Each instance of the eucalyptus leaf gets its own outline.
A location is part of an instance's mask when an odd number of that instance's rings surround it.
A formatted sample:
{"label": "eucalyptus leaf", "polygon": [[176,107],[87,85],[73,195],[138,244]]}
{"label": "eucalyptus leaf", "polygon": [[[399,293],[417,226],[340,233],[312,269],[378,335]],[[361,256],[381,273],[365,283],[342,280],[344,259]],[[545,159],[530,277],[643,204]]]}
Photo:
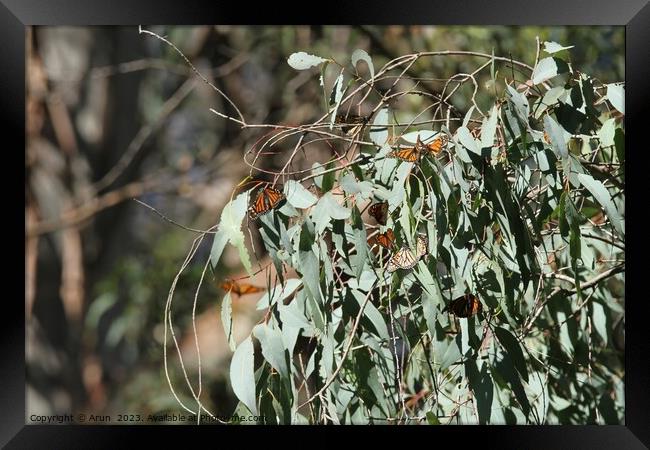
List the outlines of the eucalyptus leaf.
{"label": "eucalyptus leaf", "polygon": [[471,134],[467,127],[460,127],[457,131],[457,136],[460,143],[467,149],[473,153],[480,155],[481,151],[479,145],[476,140]]}
{"label": "eucalyptus leaf", "polygon": [[233,334],[232,308],[230,292],[227,292],[222,301],[221,310],[221,319],[224,330],[228,344],[231,350],[235,352],[236,346]]}
{"label": "eucalyptus leaf", "polygon": [[549,54],[553,54],[559,52],[563,50],[569,49],[574,47],[573,45],[567,46],[562,46],[562,45],[552,41],[548,41],[544,42],[544,51]]}
{"label": "eucalyptus leaf", "polygon": [[269,327],[265,324],[261,324],[253,327],[253,334],[260,342],[263,356],[271,365],[275,369],[285,378],[289,375],[287,363],[285,355],[285,349],[282,334],[278,329]]}
{"label": "eucalyptus leaf", "polygon": [[297,208],[301,208],[302,209],[307,208],[313,205],[318,201],[317,197],[295,180],[288,180],[284,186],[284,192],[288,203]]}
{"label": "eucalyptus leaf", "polygon": [[279,284],[269,291],[268,291],[258,300],[257,309],[259,310],[267,308],[274,303],[280,303],[292,294],[296,289],[302,285],[302,280],[294,278],[288,279],[284,285]]}
{"label": "eucalyptus leaf", "polygon": [[388,108],[381,108],[375,115],[372,126],[369,133],[370,140],[379,146],[383,146],[387,142],[389,134],[388,133],[388,127],[389,119]]}
{"label": "eucalyptus leaf", "polygon": [[522,124],[528,129],[528,123],[529,105],[528,100],[525,95],[519,92],[509,85],[507,85],[507,90],[509,95],[509,99],[511,103],[514,107],[514,112],[517,117]]}
{"label": "eucalyptus leaf", "polygon": [[316,225],[316,234],[321,235],[332,219],[337,220],[343,220],[349,218],[351,213],[351,210],[339,204],[331,192],[328,192],[319,199],[312,211],[311,215]]}
{"label": "eucalyptus leaf", "polygon": [[561,68],[559,68],[555,58],[551,57],[547,57],[539,61],[535,67],[532,74],[532,82],[535,84],[540,84],[547,81],[561,73]]}
{"label": "eucalyptus leaf", "polygon": [[330,98],[330,105],[333,105],[333,109],[330,122],[330,130],[332,130],[334,124],[338,109],[340,105],[343,95],[345,89],[343,85],[344,78],[343,75],[343,70],[342,70],[334,85]]}
{"label": "eucalyptus leaf", "polygon": [[497,106],[498,105],[494,105],[490,112],[489,117],[484,120],[481,131],[481,147],[486,148],[486,147],[490,148],[493,146],[494,138],[496,133],[497,123],[499,115],[499,110]]}
{"label": "eucalyptus leaf", "polygon": [[607,189],[600,181],[596,180],[591,176],[587,174],[578,174],[578,178],[582,186],[584,186],[594,197],[598,203],[602,206],[615,229],[619,232],[622,237],[625,234],[623,218],[622,218],[613,202]]}
{"label": "eucalyptus leaf", "polygon": [[609,101],[615,109],[624,114],[625,112],[625,91],[623,85],[619,84],[608,84],[606,96]]}
{"label": "eucalyptus leaf", "polygon": [[544,128],[548,135],[551,143],[551,147],[557,156],[564,159],[568,157],[568,150],[567,143],[568,133],[554,120],[547,114],[544,118]]}
{"label": "eucalyptus leaf", "polygon": [[243,192],[237,196],[234,200],[229,202],[222,210],[221,217],[214,239],[210,257],[212,267],[216,267],[220,258],[226,243],[228,242],[238,250],[240,259],[248,274],[252,274],[252,268],[249,255],[244,242],[245,238],[241,229],[243,220],[246,215],[248,202],[248,192]]}
{"label": "eucalyptus leaf", "polygon": [[418,137],[423,142],[427,143],[433,141],[440,132],[429,130],[419,130],[421,131],[416,131],[403,134],[401,137],[401,139],[412,144],[416,144]]}
{"label": "eucalyptus leaf", "polygon": [[525,359],[519,342],[511,332],[502,327],[496,327],[495,330],[496,335],[499,341],[504,347],[510,357],[511,357],[515,367],[523,379],[528,383],[528,372]]}
{"label": "eucalyptus leaf", "polygon": [[304,70],[314,66],[320,65],[320,64],[329,60],[313,55],[302,52],[297,52],[290,55],[288,59],[288,64],[293,68],[297,70]]}
{"label": "eucalyptus leaf", "polygon": [[374,66],[371,58],[365,50],[361,49],[356,49],[352,54],[351,59],[352,65],[356,67],[359,61],[364,61],[367,63],[369,71],[370,71],[371,79],[374,79]]}
{"label": "eucalyptus leaf", "polygon": [[230,368],[230,378],[233,391],[239,400],[250,410],[252,414],[257,415],[256,393],[254,370],[254,349],[252,340],[249,336],[237,347],[231,361]]}

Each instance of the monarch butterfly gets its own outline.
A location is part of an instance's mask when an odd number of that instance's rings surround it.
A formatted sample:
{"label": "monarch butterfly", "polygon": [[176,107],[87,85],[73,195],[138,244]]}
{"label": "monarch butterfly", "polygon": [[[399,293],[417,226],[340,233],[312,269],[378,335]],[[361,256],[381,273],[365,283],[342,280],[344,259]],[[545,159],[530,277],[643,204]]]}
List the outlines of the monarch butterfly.
{"label": "monarch butterfly", "polygon": [[399,159],[408,162],[414,162],[418,160],[422,154],[426,154],[427,153],[437,155],[448,142],[448,138],[446,134],[441,134],[432,142],[428,144],[423,143],[418,134],[416,141],[416,143],[414,147],[399,149],[388,153],[387,157]]}
{"label": "monarch butterfly", "polygon": [[388,202],[379,202],[381,203],[376,203],[370,206],[369,213],[376,221],[382,225],[386,225],[388,217]]}
{"label": "monarch butterfly", "polygon": [[428,238],[422,235],[418,235],[415,255],[408,247],[404,246],[393,255],[389,261],[387,266],[387,270],[390,274],[398,269],[409,270],[413,268],[422,257],[426,254],[428,243]]}
{"label": "monarch butterfly", "polygon": [[450,303],[442,312],[444,312],[448,310],[456,316],[466,318],[474,315],[482,311],[482,306],[480,302],[476,296],[470,293],[469,293],[457,298]]}
{"label": "monarch butterfly", "polygon": [[399,159],[406,162],[414,162],[418,160],[421,154],[421,153],[416,143],[416,147],[400,148],[395,150],[388,153],[387,156],[389,158],[394,158]]}
{"label": "monarch butterfly", "polygon": [[361,127],[367,123],[368,119],[369,118],[361,116],[350,114],[346,116],[341,115],[337,115],[335,119],[335,124],[345,124],[341,127],[344,134],[355,134]]}
{"label": "monarch butterfly", "polygon": [[260,287],[254,286],[250,284],[246,283],[239,283],[235,281],[231,280],[225,280],[224,282],[220,283],[219,287],[226,291],[232,292],[240,296],[243,295],[263,292],[267,289]]}
{"label": "monarch butterfly", "polygon": [[[426,144],[427,151],[436,155],[448,144],[448,136],[445,134],[441,134],[435,138],[433,142]],[[418,138],[419,141],[419,135]]]}
{"label": "monarch butterfly", "polygon": [[427,252],[428,243],[428,239],[426,235],[418,235],[418,237],[416,245],[416,251],[418,259],[422,258]]}
{"label": "monarch butterfly", "polygon": [[254,202],[249,208],[249,216],[251,220],[256,220],[259,216],[269,212],[280,204],[285,198],[283,192],[277,189],[270,187],[266,187],[258,192]]}
{"label": "monarch butterfly", "polygon": [[375,235],[369,239],[369,245],[377,244],[385,248],[389,249],[393,246],[395,239],[394,233],[392,229],[388,229],[385,233],[382,233]]}

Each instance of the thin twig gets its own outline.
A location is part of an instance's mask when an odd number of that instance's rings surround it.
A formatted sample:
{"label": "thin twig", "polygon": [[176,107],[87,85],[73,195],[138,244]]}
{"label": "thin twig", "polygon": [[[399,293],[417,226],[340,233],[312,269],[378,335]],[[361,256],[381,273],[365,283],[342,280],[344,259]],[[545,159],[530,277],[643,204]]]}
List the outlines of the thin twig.
{"label": "thin twig", "polygon": [[157,209],[150,205],[136,198],[133,198],[134,201],[142,205],[151,210],[163,219],[168,222],[183,229],[196,233],[203,234],[214,234],[217,232],[212,231],[217,225],[213,226],[206,230],[197,229],[185,226],[171,219],[157,210]]}

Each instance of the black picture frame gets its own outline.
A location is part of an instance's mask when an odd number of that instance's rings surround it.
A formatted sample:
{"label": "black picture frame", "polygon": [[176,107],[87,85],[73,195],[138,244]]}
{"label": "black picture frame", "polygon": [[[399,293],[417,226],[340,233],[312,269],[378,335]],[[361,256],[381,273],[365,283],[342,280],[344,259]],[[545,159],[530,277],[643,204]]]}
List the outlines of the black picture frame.
{"label": "black picture frame", "polygon": [[[327,1],[322,4],[284,6],[275,2],[255,3],[188,0],[105,1],[89,0],[0,0],[0,54],[2,58],[0,88],[5,139],[13,134],[19,146],[25,144],[25,25],[120,25],[225,23],[230,24],[301,24],[315,22],[330,24],[366,23],[372,24],[512,25],[624,25],[626,30],[626,146],[634,148],[625,165],[627,180],[641,184],[645,148],[632,146],[641,142],[645,133],[643,123],[648,117],[650,73],[650,4],[644,0],[555,0],[536,2],[505,0],[488,2],[461,0],[455,1],[402,0],[398,2]],[[626,405],[625,426],[470,426],[422,427],[354,427],[354,432],[381,438],[388,431],[405,443],[403,433],[431,434],[426,441],[435,446],[443,436],[463,445],[479,445],[483,448],[552,448],[589,449],[604,448],[633,449],[650,447],[650,351],[650,341],[644,329],[646,296],[633,294],[646,291],[637,275],[642,269],[643,250],[633,240],[642,238],[643,209],[635,206],[642,197],[643,187],[626,191],[626,212],[627,234],[634,244],[625,258],[636,262],[627,265],[626,296],[626,370],[625,385]],[[226,445],[224,433],[242,433],[240,427],[214,427],[25,425],[25,391],[24,310],[18,295],[6,295],[0,352],[0,443],[10,448],[113,448],[133,445],[133,438],[145,438],[152,444],[160,440],[169,445],[187,443],[190,438],[207,437],[213,445]],[[5,201],[5,240],[20,242],[10,238],[13,225],[18,231],[21,214],[19,209],[9,212],[9,202]],[[291,427],[289,432],[297,435],[293,442],[310,445],[315,434],[325,427]],[[17,198],[12,171],[8,166],[3,173],[4,191]],[[278,430],[268,427],[248,427],[245,440],[253,436],[264,437]],[[4,159],[21,157],[16,147],[5,145]],[[343,440],[352,427],[333,428],[337,440]],[[7,253],[5,262],[14,260]]]}

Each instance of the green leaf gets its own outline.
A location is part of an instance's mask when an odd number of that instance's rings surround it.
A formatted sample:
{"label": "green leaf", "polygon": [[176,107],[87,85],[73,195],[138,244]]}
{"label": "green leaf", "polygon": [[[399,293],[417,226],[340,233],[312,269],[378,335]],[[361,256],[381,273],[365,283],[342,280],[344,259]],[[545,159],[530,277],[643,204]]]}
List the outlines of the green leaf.
{"label": "green leaf", "polygon": [[222,301],[221,310],[221,317],[222,323],[228,344],[232,352],[236,350],[236,343],[234,339],[233,332],[232,312],[231,297],[230,292],[227,292]]}
{"label": "green leaf", "polygon": [[[625,160],[625,136],[623,131],[621,128],[617,128],[615,132],[614,140],[616,148],[616,152],[617,158],[619,163],[624,164]],[[624,169],[624,165],[622,165],[621,168],[622,172]]]}
{"label": "green leaf", "polygon": [[515,367],[525,381],[528,382],[528,373],[524,356],[520,345],[518,341],[512,333],[504,328],[500,327],[496,327],[495,330],[496,335],[499,341],[503,346],[512,360]]}
{"label": "green leaf", "polygon": [[343,86],[343,81],[344,79],[342,70],[333,87],[330,97],[330,105],[334,106],[330,122],[330,130],[332,129],[334,124],[338,109],[340,105],[343,95],[345,89]]}
{"label": "green leaf", "polygon": [[619,232],[622,237],[625,234],[624,227],[624,222],[621,216],[615,206],[608,191],[602,183],[587,174],[578,174],[578,178],[582,186],[584,186],[594,197],[598,203],[602,206],[615,229]]}
{"label": "green leaf", "polygon": [[371,79],[374,78],[374,66],[371,58],[365,50],[361,49],[356,49],[352,54],[351,59],[352,65],[356,67],[358,62],[362,60],[366,62],[370,71]]}
{"label": "green leaf", "polygon": [[544,44],[544,51],[549,54],[551,54],[559,52],[563,50],[569,49],[574,47],[573,45],[569,46],[563,46],[555,42],[551,41],[545,41]]}
{"label": "green leaf", "polygon": [[117,294],[114,292],[105,292],[95,299],[90,305],[87,312],[85,320],[85,325],[89,330],[94,330],[99,326],[99,322],[102,316],[117,303]]}
{"label": "green leaf", "polygon": [[288,59],[288,64],[293,68],[297,70],[304,70],[322,63],[329,60],[313,55],[302,52],[297,52],[290,55]]}
{"label": "green leaf", "polygon": [[606,121],[597,133],[602,147],[609,147],[615,145],[614,139],[616,128],[616,123],[615,119],[611,118]]}
{"label": "green leaf", "polygon": [[609,101],[615,109],[624,114],[625,112],[625,93],[624,88],[622,84],[608,84],[606,96]]}
{"label": "green leaf", "polygon": [[558,75],[558,68],[554,58],[548,57],[539,61],[535,67],[532,74],[532,82],[535,84],[539,84],[544,82]]}
{"label": "green leaf", "polygon": [[571,264],[574,275],[576,289],[578,296],[581,296],[581,292],[579,275],[578,266],[578,261],[581,257],[581,243],[579,227],[572,224],[570,234],[570,241],[569,245],[570,251]]}
{"label": "green leaf", "polygon": [[514,109],[515,114],[523,125],[528,129],[528,121],[529,105],[528,100],[525,95],[519,92],[515,89],[509,85],[507,85],[507,89],[509,94],[509,99]]}
{"label": "green leaf", "polygon": [[441,424],[439,420],[435,414],[433,412],[429,411],[425,413],[427,414],[426,415],[427,421],[429,425],[439,425]]}
{"label": "green leaf", "polygon": [[254,349],[251,337],[247,337],[236,349],[231,361],[230,368],[230,379],[233,391],[239,400],[250,410],[252,414],[257,415],[257,410],[255,390],[254,361]]}
{"label": "green leaf", "polygon": [[481,371],[479,371],[475,360],[469,359],[465,363],[465,369],[470,387],[474,393],[476,400],[476,406],[478,414],[479,424],[489,424],[491,416],[494,391],[493,383],[486,364],[483,364]]}
{"label": "green leaf", "polygon": [[270,307],[274,303],[280,303],[294,292],[298,287],[302,285],[302,280],[294,278],[286,280],[285,286],[279,284],[262,296],[258,302],[257,306],[257,310],[261,310]]}
{"label": "green leaf", "polygon": [[[364,312],[364,316],[368,318],[377,332],[377,336],[383,339],[389,339],[389,333],[383,316],[375,306],[370,302],[368,302],[365,307]],[[362,305],[367,295],[354,289],[353,288],[352,293],[360,306]]]}
{"label": "green leaf", "polygon": [[418,136],[421,141],[427,143],[432,141],[439,133],[438,131],[426,130],[418,130],[420,131],[415,131],[407,133],[401,136],[401,139],[409,143],[415,144],[417,142]]}
{"label": "green leaf", "polygon": [[318,201],[318,198],[298,182],[293,180],[288,180],[284,186],[284,192],[288,203],[297,208],[302,208],[300,209],[308,208],[313,205]]}
{"label": "green leaf", "polygon": [[495,134],[496,134],[497,120],[499,116],[499,108],[495,104],[492,109],[488,118],[484,120],[481,130],[481,147],[485,148],[487,147],[491,148],[493,145]]}
{"label": "green leaf", "polygon": [[309,331],[313,326],[309,322],[301,309],[301,303],[304,310],[304,302],[300,302],[297,295],[295,300],[291,301],[287,306],[282,303],[278,303],[278,309],[283,326],[287,326],[297,328],[301,328]]}
{"label": "green leaf", "polygon": [[389,134],[388,133],[388,127],[389,119],[388,108],[381,108],[376,114],[373,121],[373,125],[370,130],[369,135],[371,141],[379,146],[383,146],[387,142]]}
{"label": "green leaf", "polygon": [[341,187],[347,195],[354,194],[361,194],[361,197],[365,199],[369,198],[372,194],[373,190],[373,183],[366,181],[358,181],[353,173],[348,173],[340,179],[339,183]]}
{"label": "green leaf", "polygon": [[440,365],[440,369],[441,371],[446,369],[452,364],[460,359],[461,355],[460,349],[456,340],[447,340],[440,342],[436,343],[435,348],[435,359]]}
{"label": "green leaf", "polygon": [[332,219],[339,220],[344,220],[350,217],[351,210],[340,205],[336,200],[331,192],[326,192],[318,201],[312,211],[311,215],[315,223],[317,235],[321,235]]}
{"label": "green leaf", "polygon": [[596,331],[606,345],[607,345],[608,341],[607,314],[603,305],[598,302],[592,302],[592,315],[594,327]]}
{"label": "green leaf", "polygon": [[548,90],[544,95],[541,101],[542,106],[535,109],[535,118],[537,119],[551,106],[557,104],[559,99],[568,92],[563,86],[557,86]]}
{"label": "green leaf", "polygon": [[224,230],[218,230],[214,235],[213,242],[211,249],[210,258],[210,262],[213,269],[216,268],[225,247],[228,242],[228,236]]}
{"label": "green leaf", "polygon": [[287,378],[289,374],[285,353],[285,349],[281,332],[264,324],[258,324],[253,329],[253,334],[260,342],[262,350],[262,354],[266,360],[276,370],[280,373],[282,377]]}
{"label": "green leaf", "polygon": [[481,151],[479,145],[472,135],[467,127],[461,126],[457,131],[457,136],[461,144],[467,149],[473,153],[480,155]]}
{"label": "green leaf", "polygon": [[567,220],[566,209],[566,201],[568,194],[566,191],[563,191],[560,200],[558,207],[558,212],[557,217],[558,215],[559,226],[560,232],[563,237],[567,237],[569,234],[569,224]]}
{"label": "green leaf", "polygon": [[568,156],[568,151],[567,142],[569,134],[554,120],[547,114],[544,118],[544,128],[548,135],[551,142],[551,146],[556,155],[565,160]]}
{"label": "green leaf", "polygon": [[242,223],[247,211],[248,196],[248,192],[243,192],[225,206],[222,212],[220,222],[214,238],[211,253],[211,264],[213,268],[216,267],[227,242],[234,246],[239,252],[240,261],[241,261],[248,274],[252,274],[252,268],[249,255],[244,242],[245,238],[241,229]]}
{"label": "green leaf", "polygon": [[[318,257],[311,248],[305,250],[301,249],[299,252],[298,259],[299,263],[296,267],[301,276],[307,292],[308,296],[321,303],[322,297],[320,286],[320,266]],[[301,234],[305,233],[304,226]]]}

